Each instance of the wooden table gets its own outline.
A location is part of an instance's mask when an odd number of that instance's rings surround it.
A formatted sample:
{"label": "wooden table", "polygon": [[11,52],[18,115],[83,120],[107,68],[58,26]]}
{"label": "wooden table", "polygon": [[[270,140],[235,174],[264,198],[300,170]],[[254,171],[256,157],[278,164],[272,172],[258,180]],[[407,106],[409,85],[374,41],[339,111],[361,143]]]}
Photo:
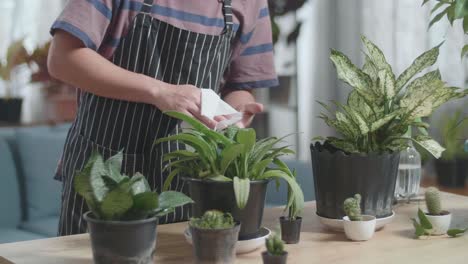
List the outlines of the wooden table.
{"label": "wooden table", "polygon": [[[301,240],[299,244],[285,246],[289,253],[288,263],[354,263],[358,264],[369,263],[422,263],[426,264],[435,263],[468,263],[468,234],[458,238],[434,237],[427,239],[413,240],[413,228],[409,218],[415,216],[418,203],[396,205],[396,216],[393,222],[380,231],[376,233],[372,240],[365,242],[352,242],[347,240],[343,234],[329,231],[322,226],[315,214],[315,202],[309,202],[305,211]],[[5,244],[0,244],[0,256],[5,258],[15,263],[51,264],[56,263],[77,264],[92,263],[92,259],[89,238],[87,234],[66,237]],[[192,263],[191,247],[185,242],[182,232],[186,227],[187,223],[178,223],[158,227],[158,242],[156,263]],[[453,213],[452,227],[468,226],[468,197],[459,196],[453,194],[443,193],[443,206]],[[265,225],[271,228],[276,228],[278,224],[277,218],[282,212],[282,208],[275,208],[265,210]],[[248,254],[238,256],[237,263],[261,263],[261,252],[263,248]],[[9,263],[4,260],[0,259],[0,263]]]}

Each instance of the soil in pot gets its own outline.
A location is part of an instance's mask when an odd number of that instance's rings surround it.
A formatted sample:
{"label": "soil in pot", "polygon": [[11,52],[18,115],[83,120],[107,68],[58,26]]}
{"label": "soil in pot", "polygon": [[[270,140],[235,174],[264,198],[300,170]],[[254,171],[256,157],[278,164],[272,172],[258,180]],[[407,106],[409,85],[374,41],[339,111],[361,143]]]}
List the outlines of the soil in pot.
{"label": "soil in pot", "polygon": [[266,252],[262,252],[262,256],[263,262],[265,264],[286,264],[287,262],[288,253],[286,252],[285,251],[283,255],[273,255],[265,251]]}
{"label": "soil in pot", "polygon": [[302,219],[301,217],[297,217],[294,219],[288,217],[282,216],[281,218],[280,216],[281,234],[281,239],[287,244],[297,244],[300,240],[300,236]]}
{"label": "soil in pot", "polygon": [[0,123],[15,124],[21,123],[20,122],[21,118],[21,114],[22,104],[23,99],[19,98],[11,98],[7,99],[3,98],[0,98]]}
{"label": "soil in pot", "polygon": [[105,221],[94,218],[91,212],[86,212],[84,217],[87,222],[88,228],[90,235],[94,261],[97,264],[154,264],[153,256],[155,252],[156,240],[156,235],[157,217],[142,220],[130,221]]}
{"label": "soil in pot", "polygon": [[233,228],[223,229],[202,229],[190,226],[190,230],[192,237],[193,250],[196,264],[227,264],[234,263],[236,252],[236,245],[238,238],[240,228],[240,224],[238,223]]}
{"label": "soil in pot", "polygon": [[188,178],[183,179],[188,182],[190,197],[196,202],[192,204],[192,217],[201,217],[205,211],[215,209],[223,212],[227,212],[231,213],[235,221],[242,223],[239,234],[239,239],[244,240],[257,237],[262,223],[264,206],[267,187],[269,180],[251,181],[248,201],[244,209],[239,209],[237,206],[232,182],[228,182],[206,181],[198,179]]}
{"label": "soil in pot", "polygon": [[399,160],[399,153],[372,154],[348,154],[341,151],[326,143],[323,145],[318,142],[315,145],[311,143],[311,154],[316,197],[317,213],[319,216],[333,219],[342,219],[345,214],[343,210],[343,202],[347,197],[351,197],[356,193],[360,193],[362,197],[362,202],[361,206],[364,214],[369,215],[375,215],[378,219],[392,215],[392,206],[398,170]]}
{"label": "soil in pot", "polygon": [[439,185],[447,187],[455,187],[462,188],[465,186],[466,178],[468,171],[468,159],[446,160],[438,159],[434,162],[437,175],[437,181]]}

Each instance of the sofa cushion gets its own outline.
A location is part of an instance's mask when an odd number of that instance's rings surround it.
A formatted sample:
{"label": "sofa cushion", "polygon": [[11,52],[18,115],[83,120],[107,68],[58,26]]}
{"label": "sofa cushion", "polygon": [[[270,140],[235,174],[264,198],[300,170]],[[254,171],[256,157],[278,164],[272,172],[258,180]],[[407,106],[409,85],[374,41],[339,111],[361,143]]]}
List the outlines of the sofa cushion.
{"label": "sofa cushion", "polygon": [[20,228],[23,230],[35,233],[49,237],[55,237],[57,234],[59,219],[59,217],[44,217],[46,218],[41,218],[36,220],[28,221],[21,224]]}
{"label": "sofa cushion", "polygon": [[37,234],[22,230],[14,228],[0,228],[0,243],[6,243],[22,241],[46,238],[46,237],[39,234]]}
{"label": "sofa cushion", "polygon": [[21,212],[20,193],[18,179],[18,175],[10,146],[4,139],[0,138],[0,166],[1,170],[0,175],[1,179],[0,186],[0,211],[2,215],[0,218],[0,228],[5,227],[15,227],[19,224],[21,217]]}
{"label": "sofa cushion", "polygon": [[53,179],[57,165],[59,159],[64,145],[66,135],[66,131],[57,131],[53,132],[50,128],[44,131],[35,129],[18,129],[16,135],[17,139],[18,153],[20,158],[22,169],[24,185],[26,191],[25,195],[26,199],[26,216],[28,221],[34,220],[44,217],[55,216],[59,215],[61,187],[61,183]]}
{"label": "sofa cushion", "polygon": [[[301,187],[304,194],[305,201],[311,201],[315,199],[315,192],[312,174],[312,168],[310,163],[302,161],[296,160],[283,160],[288,166],[291,170],[295,169],[297,174],[296,180]],[[268,207],[276,206],[285,205],[287,201],[287,185],[284,180],[280,180],[280,186],[278,190],[276,188],[275,182],[270,182],[267,190],[266,205]]]}

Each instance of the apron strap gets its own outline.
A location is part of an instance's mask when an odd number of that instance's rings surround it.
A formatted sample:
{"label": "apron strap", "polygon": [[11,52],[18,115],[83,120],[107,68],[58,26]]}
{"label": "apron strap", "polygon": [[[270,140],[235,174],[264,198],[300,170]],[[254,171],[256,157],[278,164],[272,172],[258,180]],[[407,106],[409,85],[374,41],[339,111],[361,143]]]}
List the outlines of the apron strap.
{"label": "apron strap", "polygon": [[231,0],[222,0],[223,2],[223,12],[224,16],[225,24],[224,32],[231,32],[233,28],[233,18],[232,9]]}
{"label": "apron strap", "polygon": [[150,14],[152,13],[153,1],[154,0],[144,0],[143,5],[142,3],[142,7],[140,11],[141,13]]}

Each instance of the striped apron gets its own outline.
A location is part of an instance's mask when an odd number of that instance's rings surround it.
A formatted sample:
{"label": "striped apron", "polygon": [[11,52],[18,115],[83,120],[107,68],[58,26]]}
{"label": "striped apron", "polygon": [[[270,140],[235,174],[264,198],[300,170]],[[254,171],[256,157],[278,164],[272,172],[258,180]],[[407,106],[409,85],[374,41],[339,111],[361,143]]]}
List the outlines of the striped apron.
{"label": "striped apron", "polygon": [[[93,150],[97,150],[106,159],[123,149],[124,153],[122,172],[129,176],[139,171],[146,176],[150,185],[155,191],[160,192],[164,181],[170,171],[161,172],[166,163],[162,160],[164,153],[183,147],[175,143],[153,144],[155,140],[178,132],[179,126],[178,121],[165,115],[158,109],[151,105],[111,99],[80,91],[78,96],[79,106],[77,116],[67,136],[61,166],[58,173],[63,182],[62,201],[58,235],[69,235],[87,232],[87,228],[82,216],[88,209],[84,200],[73,188],[74,173],[82,169]],[[113,63],[127,70],[147,75],[171,84],[189,84],[202,88],[209,88],[218,92],[222,77],[228,66],[231,55],[231,43],[235,37],[232,17],[231,0],[223,0],[223,10],[225,25],[222,35],[208,35],[181,29],[152,17],[153,0],[145,0],[141,10],[136,16],[130,26],[127,35],[120,43],[112,58]],[[178,209],[173,213],[158,220],[160,224],[187,220],[190,216],[189,205]],[[184,182],[176,176],[171,185],[171,190],[186,191]]]}

